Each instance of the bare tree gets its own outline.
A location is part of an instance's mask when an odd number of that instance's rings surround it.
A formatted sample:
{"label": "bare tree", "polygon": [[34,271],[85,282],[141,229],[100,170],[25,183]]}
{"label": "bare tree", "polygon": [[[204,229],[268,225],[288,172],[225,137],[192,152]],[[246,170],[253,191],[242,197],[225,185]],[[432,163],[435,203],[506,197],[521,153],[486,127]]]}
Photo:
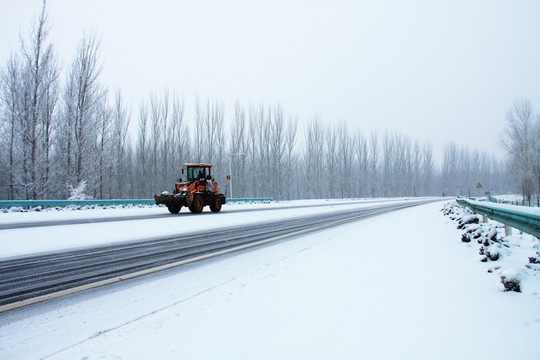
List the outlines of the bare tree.
{"label": "bare tree", "polygon": [[223,103],[216,100],[210,104],[209,109],[210,116],[208,117],[206,127],[207,131],[208,143],[207,151],[208,151],[207,159],[216,166],[212,174],[219,182],[223,183],[226,174],[225,167],[226,162],[225,155],[226,141],[224,129],[224,122],[225,112]]}
{"label": "bare tree", "polygon": [[507,136],[502,139],[503,144],[509,156],[510,167],[524,198],[530,198],[535,188],[535,182],[540,182],[540,171],[535,175],[535,164],[538,164],[540,155],[538,142],[540,141],[538,126],[538,115],[535,117],[532,105],[529,100],[516,100],[512,108],[507,113],[507,126],[505,134]]}
{"label": "bare tree", "polygon": [[338,168],[339,164],[338,136],[336,127],[331,125],[327,127],[323,136],[325,141],[323,150],[324,152],[322,162],[323,160],[323,168],[324,174],[322,179],[323,183],[322,185],[325,189],[328,197],[336,197],[337,189],[341,189],[341,184],[344,175],[342,168]]}
{"label": "bare tree", "polygon": [[537,112],[535,118],[532,131],[533,133],[532,138],[533,142],[531,148],[531,149],[533,155],[532,160],[532,171],[535,177],[536,181],[536,186],[537,196],[540,196],[540,112]]}
{"label": "bare tree", "polygon": [[[256,133],[259,131],[258,124],[258,115],[257,110],[254,106],[250,105],[248,111],[248,122],[247,126],[248,130],[246,138],[247,142],[247,158],[249,165],[249,169],[254,173],[258,173],[260,165],[259,160],[259,139]],[[259,190],[256,182],[252,181],[247,184],[245,188],[248,195],[252,197],[257,196]]]}
{"label": "bare tree", "polygon": [[340,189],[338,194],[342,197],[351,197],[351,193],[353,190],[351,186],[355,186],[352,176],[352,168],[354,152],[353,151],[353,141],[351,136],[350,136],[348,128],[345,122],[340,122],[336,127],[336,131],[338,142],[338,168],[340,169],[341,177],[338,181]]}
{"label": "bare tree", "polygon": [[435,169],[433,157],[433,148],[430,143],[426,142],[423,147],[422,151],[421,168],[421,181],[424,195],[434,195],[433,190],[433,185],[435,178]]}
{"label": "bare tree", "polygon": [[57,102],[57,83],[59,71],[52,44],[47,42],[49,29],[47,20],[46,5],[44,0],[40,14],[31,31],[28,43],[21,39],[22,62],[19,71],[15,71],[16,64],[12,63],[11,70],[7,72],[12,76],[18,73],[17,79],[10,79],[18,82],[12,90],[17,92],[18,110],[13,115],[18,119],[17,126],[20,130],[23,182],[26,199],[35,199],[44,197],[48,191],[49,180],[51,165],[51,138],[54,127],[53,121]]}
{"label": "bare tree", "polygon": [[298,197],[300,181],[298,174],[298,156],[295,150],[298,124],[298,118],[291,119],[288,120],[285,138],[285,148],[283,174],[288,184],[285,187],[285,196],[287,200]]}
{"label": "bare tree", "polygon": [[[258,158],[257,163],[258,173],[262,175],[263,178],[270,179],[271,175],[270,171],[271,169],[270,160],[271,156],[270,151],[270,137],[272,112],[270,108],[266,109],[262,103],[259,107],[256,117],[256,129],[255,133],[258,145],[257,158]],[[261,182],[257,187],[258,196],[270,196],[270,186],[269,182]]]}
{"label": "bare tree", "polygon": [[148,155],[149,151],[148,112],[146,105],[142,103],[139,108],[138,134],[135,155],[135,164],[137,164],[137,171],[136,182],[138,191],[136,196],[141,197],[151,196],[152,192],[149,188],[149,184],[148,177],[150,172]]}
{"label": "bare tree", "polygon": [[409,193],[413,196],[418,196],[423,193],[423,189],[421,181],[422,154],[422,150],[420,144],[416,140],[411,149],[411,158],[410,177],[410,181],[409,185],[410,191]]}
{"label": "bare tree", "polygon": [[167,136],[170,138],[169,143],[170,144],[169,153],[170,164],[168,164],[169,173],[168,177],[171,181],[176,180],[179,176],[181,167],[184,161],[190,158],[190,142],[189,131],[184,123],[184,104],[182,100],[175,96],[173,96],[171,117]]}
{"label": "bare tree", "polygon": [[95,35],[83,38],[79,45],[76,57],[71,66],[64,92],[63,132],[61,141],[66,144],[67,149],[65,153],[66,161],[65,175],[67,183],[75,186],[83,181],[87,181],[91,189],[95,189],[98,179],[98,174],[99,152],[96,144],[99,134],[101,112],[106,109],[105,103],[107,91],[98,81],[101,70],[99,63],[99,43]]}
{"label": "bare tree", "polygon": [[369,187],[370,182],[369,175],[369,160],[368,143],[364,135],[361,131],[356,132],[356,137],[354,141],[354,146],[356,154],[355,156],[357,163],[356,169],[355,184],[355,195],[360,197],[364,197],[368,196]]}
{"label": "bare tree", "polygon": [[318,116],[314,116],[316,117],[307,124],[306,140],[307,144],[304,154],[303,159],[306,168],[305,172],[306,176],[304,183],[307,184],[303,192],[307,198],[323,198],[327,197],[327,192],[324,186],[324,163],[325,159],[322,144],[324,144],[324,131],[320,120]]}
{"label": "bare tree", "polygon": [[21,147],[21,135],[19,125],[21,121],[22,109],[22,96],[21,85],[22,81],[21,76],[22,67],[16,56],[12,55],[1,78],[1,86],[2,115],[1,119],[2,123],[2,144],[5,150],[2,152],[8,156],[3,157],[6,161],[6,182],[5,186],[8,190],[8,199],[15,199],[21,197],[22,193],[19,191],[22,185],[22,180],[21,167],[16,165],[20,157]]}
{"label": "bare tree", "polygon": [[444,147],[443,156],[443,161],[441,175],[441,187],[444,195],[457,195],[459,191],[456,189],[460,186],[456,185],[458,164],[458,150],[456,145],[453,141]]}
{"label": "bare tree", "polygon": [[380,175],[379,153],[380,155],[379,147],[378,136],[376,132],[372,132],[370,138],[369,148],[368,165],[368,177],[370,193],[370,197],[375,197],[379,196],[380,192],[380,180],[379,173]]}
{"label": "bare tree", "polygon": [[395,191],[394,186],[395,172],[394,174],[396,160],[394,159],[396,154],[395,147],[394,136],[386,130],[383,140],[383,147],[382,180],[384,191],[384,196],[390,196],[393,194],[397,195]]}
{"label": "bare tree", "polygon": [[[239,102],[235,102],[235,115],[230,134],[228,161],[229,174],[234,185],[235,193],[236,197],[247,197],[246,186],[247,183],[245,179],[246,173],[245,161],[236,161],[233,166],[234,159],[238,157],[242,159],[247,156],[248,150],[248,145],[246,123],[246,115],[245,110]],[[231,186],[230,181],[227,186]],[[226,189],[230,191],[230,187]]]}
{"label": "bare tree", "polygon": [[273,109],[270,121],[269,138],[270,142],[269,147],[269,162],[270,178],[274,180],[270,182],[271,186],[270,190],[274,197],[280,200],[283,199],[283,195],[282,190],[284,182],[282,171],[283,158],[285,149],[284,134],[283,135],[284,121],[284,116],[282,107],[280,105],[276,105]]}
{"label": "bare tree", "polygon": [[112,186],[112,171],[114,158],[112,157],[114,149],[112,145],[113,138],[114,132],[113,134],[112,112],[107,106],[105,102],[102,102],[97,109],[96,114],[97,118],[98,130],[96,141],[97,163],[95,164],[96,170],[97,181],[95,192],[98,198],[102,199],[106,198],[105,194],[108,193],[107,197],[111,198]]}
{"label": "bare tree", "polygon": [[168,106],[168,97],[166,94],[165,99],[166,105],[163,107],[157,95],[151,94],[149,102],[149,132],[148,144],[150,173],[146,175],[149,176],[150,192],[154,193],[163,191],[164,182],[163,170],[166,166],[163,162],[163,148],[167,146],[165,134],[166,132],[167,121],[166,117],[167,113],[162,110],[165,106]]}
{"label": "bare tree", "polygon": [[130,176],[129,175],[129,147],[128,130],[130,118],[123,101],[122,95],[119,91],[116,95],[114,107],[112,115],[112,125],[113,129],[112,144],[112,156],[114,160],[112,164],[112,176],[114,180],[111,197],[120,198],[127,196]]}

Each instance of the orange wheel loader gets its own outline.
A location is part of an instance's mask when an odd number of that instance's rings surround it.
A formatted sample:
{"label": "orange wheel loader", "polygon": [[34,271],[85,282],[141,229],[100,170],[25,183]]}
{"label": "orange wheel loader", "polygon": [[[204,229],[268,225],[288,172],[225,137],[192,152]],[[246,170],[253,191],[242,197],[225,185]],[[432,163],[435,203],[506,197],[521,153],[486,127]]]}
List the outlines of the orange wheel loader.
{"label": "orange wheel loader", "polygon": [[181,174],[186,174],[187,178],[186,180],[179,179],[175,186],[172,194],[167,191],[154,196],[157,205],[165,204],[170,212],[175,214],[179,212],[183,206],[188,207],[192,213],[201,213],[207,204],[212,212],[219,212],[226,199],[224,195],[218,192],[218,184],[211,175],[212,164],[189,164],[185,164]]}

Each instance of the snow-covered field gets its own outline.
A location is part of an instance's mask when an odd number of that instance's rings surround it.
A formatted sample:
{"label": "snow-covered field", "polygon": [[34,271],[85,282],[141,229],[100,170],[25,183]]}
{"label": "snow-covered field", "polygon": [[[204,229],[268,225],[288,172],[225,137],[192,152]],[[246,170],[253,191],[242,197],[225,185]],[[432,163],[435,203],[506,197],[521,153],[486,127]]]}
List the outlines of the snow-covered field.
{"label": "snow-covered field", "polygon": [[[264,247],[205,261],[160,273],[18,309],[0,314],[0,355],[8,359],[375,359],[538,359],[540,351],[540,295],[533,282],[525,284],[521,293],[505,292],[497,274],[488,272],[496,262],[483,263],[474,244],[461,242],[463,230],[456,229],[456,223],[442,214],[443,203],[439,202],[386,214]],[[39,232],[52,233],[64,237],[64,246],[83,246],[86,239],[105,238],[103,242],[118,241],[117,225],[134,234],[145,231],[149,227],[162,234],[162,228],[189,222],[194,227],[231,225],[270,218],[289,217],[299,213],[334,210],[330,208],[308,209],[226,214],[178,217],[131,222],[40,228]],[[47,246],[29,245],[31,233],[36,237],[36,229],[1,230],[0,251],[8,250],[9,255],[52,250],[62,245]],[[166,211],[166,209],[139,209],[144,212]],[[15,220],[6,218],[0,213],[0,220],[9,223]],[[505,252],[499,261],[512,258]],[[511,247],[521,248],[517,239]],[[368,204],[338,206],[360,207]]]}
{"label": "snow-covered field", "polygon": [[[522,195],[514,194],[506,194],[504,195],[495,195],[494,198],[495,198],[499,201],[512,203],[520,205],[529,206],[529,204],[528,199],[524,199]],[[532,196],[531,201],[530,203],[531,207],[538,207],[538,200],[537,196]]]}

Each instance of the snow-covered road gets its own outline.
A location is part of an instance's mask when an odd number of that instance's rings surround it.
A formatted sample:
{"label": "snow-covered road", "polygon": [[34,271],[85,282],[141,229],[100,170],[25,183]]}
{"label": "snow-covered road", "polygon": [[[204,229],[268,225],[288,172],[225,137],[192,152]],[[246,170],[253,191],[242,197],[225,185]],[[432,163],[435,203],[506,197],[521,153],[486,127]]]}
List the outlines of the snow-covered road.
{"label": "snow-covered road", "polygon": [[[100,209],[76,211],[62,211],[0,214],[0,225],[23,223],[39,223],[51,221],[61,221],[86,220],[83,224],[48,226],[39,228],[29,227],[14,229],[0,230],[0,259],[35,254],[105,245],[160,237],[215,229],[217,231],[227,228],[263,222],[268,219],[275,220],[297,218],[309,215],[316,215],[370,207],[387,204],[401,204],[405,205],[425,201],[426,199],[388,199],[375,202],[371,200],[358,201],[342,200],[311,200],[262,204],[225,204],[221,213],[211,213],[207,208],[203,214],[193,215],[185,209],[178,215],[171,214],[163,207],[120,209]],[[133,216],[135,220],[129,221],[95,222],[93,220],[113,219]],[[141,220],[141,216],[148,219]]]}
{"label": "snow-covered road", "polygon": [[[460,240],[461,232],[441,214],[442,203],[434,203],[387,214],[265,247],[166,271],[159,274],[69,296],[0,314],[0,354],[7,359],[284,359],[359,359],[537,359],[540,351],[540,294],[503,293],[499,281]],[[44,251],[25,242],[25,251]]]}

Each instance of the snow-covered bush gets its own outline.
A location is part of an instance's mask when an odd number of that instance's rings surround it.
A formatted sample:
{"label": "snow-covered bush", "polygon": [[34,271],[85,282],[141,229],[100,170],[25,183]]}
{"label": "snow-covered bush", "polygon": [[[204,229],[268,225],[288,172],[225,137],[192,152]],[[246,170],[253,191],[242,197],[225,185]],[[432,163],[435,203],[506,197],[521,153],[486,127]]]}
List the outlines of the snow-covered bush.
{"label": "snow-covered bush", "polygon": [[482,235],[484,230],[483,229],[481,225],[477,224],[470,224],[465,231],[462,236],[462,242],[468,243],[469,242],[473,239],[477,240],[477,239],[481,238]]}
{"label": "snow-covered bush", "polygon": [[480,217],[477,215],[469,215],[462,217],[458,222],[458,229],[462,229],[466,226],[464,225],[474,224],[478,224],[480,221]]}
{"label": "snow-covered bush", "polygon": [[93,199],[93,197],[85,194],[87,184],[86,180],[82,180],[76,187],[73,187],[70,183],[68,186],[68,190],[70,195],[68,199],[69,200],[88,200]]}
{"label": "snow-covered bush", "polygon": [[502,272],[500,276],[501,282],[504,286],[505,291],[508,291],[521,292],[521,285],[520,287],[521,280],[521,276],[519,271],[513,268],[511,268]]}

